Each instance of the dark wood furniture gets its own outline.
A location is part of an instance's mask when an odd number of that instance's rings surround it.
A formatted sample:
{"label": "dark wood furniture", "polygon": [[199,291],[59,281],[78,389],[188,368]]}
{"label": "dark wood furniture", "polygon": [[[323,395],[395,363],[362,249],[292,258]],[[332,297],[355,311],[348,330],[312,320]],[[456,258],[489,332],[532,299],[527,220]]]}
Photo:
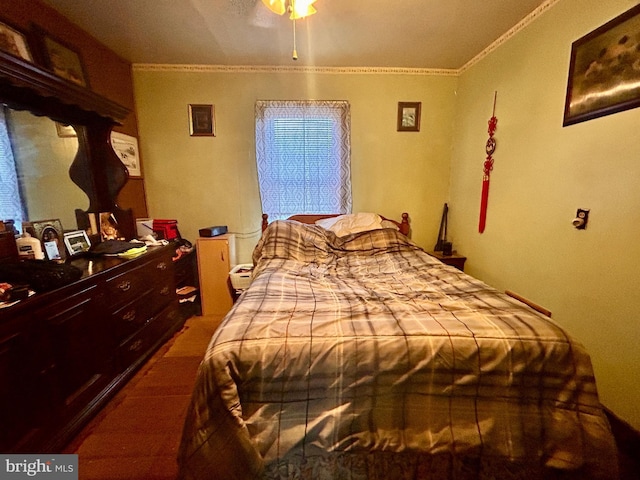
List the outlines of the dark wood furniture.
{"label": "dark wood furniture", "polygon": [[111,147],[110,136],[113,126],[121,123],[129,113],[128,109],[85,88],[68,81],[32,63],[0,51],[0,102],[15,110],[27,110],[36,115],[43,115],[61,123],[73,125],[77,131],[79,144],[78,151],[69,171],[70,179],[83,190],[89,199],[88,213],[113,212],[118,220],[120,233],[129,238],[135,237],[135,223],[130,211],[119,208],[116,202],[117,195],[128,180],[128,171]]}
{"label": "dark wood furniture", "polygon": [[[176,292],[175,245],[153,248],[137,258],[128,260],[112,257],[89,257],[74,259],[70,263],[82,269],[83,277],[61,288],[38,294],[0,311],[0,452],[59,452],[64,445],[158,347],[182,325],[185,315],[179,310]],[[129,239],[135,236],[135,225],[130,210],[121,209],[115,200],[128,179],[128,171],[111,147],[110,136],[113,126],[122,123],[129,113],[128,109],[85,88],[57,76],[46,68],[0,51],[0,102],[16,110],[25,110],[74,127],[78,135],[78,151],[69,171],[70,178],[89,198],[89,207],[85,213],[113,212],[116,217],[120,234]],[[10,246],[2,249],[2,256],[11,258]]]}
{"label": "dark wood furniture", "polygon": [[158,347],[183,325],[185,317],[179,310],[175,287],[175,246],[151,247],[148,252],[134,259],[126,260],[115,257],[83,258],[70,262],[83,270],[83,278],[62,288],[35,295],[13,306],[0,311],[0,382],[3,386],[0,395],[0,452],[58,452],[132,375]]}
{"label": "dark wood furniture", "polygon": [[430,251],[426,253],[428,253],[441,261],[447,265],[453,266],[457,268],[462,271],[464,271],[464,265],[467,258],[468,257],[460,255],[454,251],[451,255],[445,255],[440,251]]}
{"label": "dark wood furniture", "polygon": [[[201,304],[197,260],[197,253],[194,247],[190,252],[184,253],[174,262],[175,266],[176,289],[181,310],[185,319],[195,315],[201,315]],[[194,301],[189,300],[195,295]],[[185,289],[183,294],[181,289]]]}

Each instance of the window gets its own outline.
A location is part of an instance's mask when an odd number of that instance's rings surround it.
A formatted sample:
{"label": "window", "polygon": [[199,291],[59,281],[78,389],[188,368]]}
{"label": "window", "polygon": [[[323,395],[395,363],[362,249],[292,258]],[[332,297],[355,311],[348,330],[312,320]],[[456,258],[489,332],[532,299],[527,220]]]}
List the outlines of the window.
{"label": "window", "polygon": [[0,220],[14,220],[16,227],[20,230],[23,217],[23,208],[15,162],[7,127],[4,107],[0,105]]}
{"label": "window", "polygon": [[350,171],[350,113],[348,101],[257,101],[255,110],[256,122],[256,157],[263,213],[267,213],[272,220],[286,218],[297,213],[351,213],[352,205]]}

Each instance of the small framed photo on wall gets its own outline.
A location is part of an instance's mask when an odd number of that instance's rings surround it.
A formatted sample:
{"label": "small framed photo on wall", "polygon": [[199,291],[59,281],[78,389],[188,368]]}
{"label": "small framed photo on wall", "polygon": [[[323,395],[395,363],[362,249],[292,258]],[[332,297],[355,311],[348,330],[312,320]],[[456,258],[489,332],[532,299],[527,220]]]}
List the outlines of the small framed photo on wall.
{"label": "small framed photo on wall", "polygon": [[214,106],[207,104],[189,104],[188,108],[190,133],[191,136],[215,136],[215,123]]}
{"label": "small framed photo on wall", "polygon": [[398,102],[397,131],[419,132],[420,130],[421,102]]}

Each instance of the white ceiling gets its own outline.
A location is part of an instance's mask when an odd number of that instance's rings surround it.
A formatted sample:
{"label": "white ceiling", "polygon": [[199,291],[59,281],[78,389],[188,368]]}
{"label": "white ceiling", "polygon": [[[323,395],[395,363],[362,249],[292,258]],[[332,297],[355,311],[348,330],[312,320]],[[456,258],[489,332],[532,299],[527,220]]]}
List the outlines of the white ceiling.
{"label": "white ceiling", "polygon": [[222,65],[372,67],[459,69],[538,8],[554,1],[546,0],[316,0],[317,14],[296,22],[298,61],[291,59],[293,39],[292,21],[286,16],[277,16],[266,9],[260,0],[43,0],[131,63]]}

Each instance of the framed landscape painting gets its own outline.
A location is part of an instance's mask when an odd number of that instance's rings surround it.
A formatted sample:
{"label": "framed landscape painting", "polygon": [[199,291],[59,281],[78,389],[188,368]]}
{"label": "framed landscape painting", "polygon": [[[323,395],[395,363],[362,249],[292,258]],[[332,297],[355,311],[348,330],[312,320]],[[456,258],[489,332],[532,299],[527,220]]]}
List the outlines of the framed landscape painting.
{"label": "framed landscape painting", "polygon": [[609,22],[577,40],[572,45],[563,126],[574,124],[640,106],[640,5],[637,5]]}

